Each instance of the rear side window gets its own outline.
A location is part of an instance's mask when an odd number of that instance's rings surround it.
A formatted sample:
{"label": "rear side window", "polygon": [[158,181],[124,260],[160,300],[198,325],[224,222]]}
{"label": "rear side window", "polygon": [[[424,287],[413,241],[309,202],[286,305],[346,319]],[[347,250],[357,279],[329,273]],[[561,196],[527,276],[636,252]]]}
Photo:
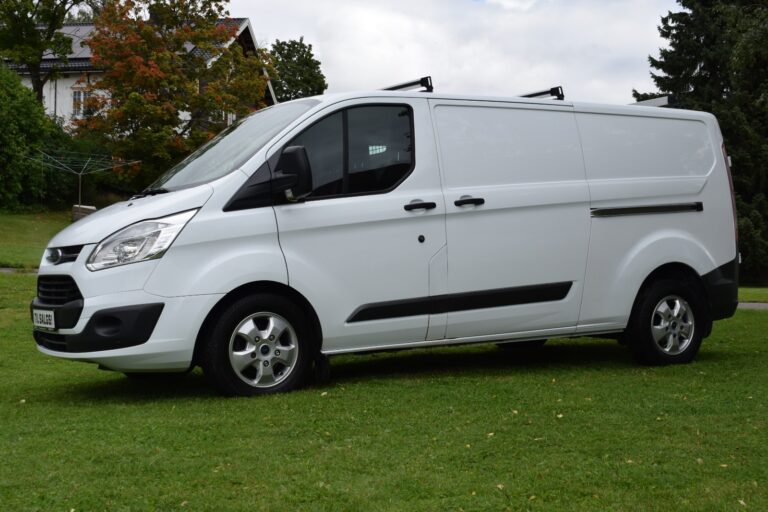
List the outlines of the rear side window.
{"label": "rear side window", "polygon": [[386,192],[398,185],[413,169],[414,161],[413,136],[413,119],[411,107],[403,105],[372,105],[349,108],[335,113],[314,124],[291,141],[287,146],[304,146],[311,166],[314,189],[309,198],[318,198]]}

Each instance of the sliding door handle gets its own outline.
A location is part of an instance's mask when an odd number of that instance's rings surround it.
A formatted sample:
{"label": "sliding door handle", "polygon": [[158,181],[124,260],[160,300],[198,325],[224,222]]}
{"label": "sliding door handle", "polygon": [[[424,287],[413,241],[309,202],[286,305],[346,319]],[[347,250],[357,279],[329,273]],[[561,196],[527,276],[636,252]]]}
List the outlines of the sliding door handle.
{"label": "sliding door handle", "polygon": [[467,205],[474,205],[476,206],[483,205],[485,202],[484,198],[476,198],[468,196],[463,196],[454,202],[455,205],[459,207]]}
{"label": "sliding door handle", "polygon": [[435,202],[423,202],[418,200],[405,205],[403,206],[406,211],[418,210],[419,209],[428,210],[433,209],[437,206]]}

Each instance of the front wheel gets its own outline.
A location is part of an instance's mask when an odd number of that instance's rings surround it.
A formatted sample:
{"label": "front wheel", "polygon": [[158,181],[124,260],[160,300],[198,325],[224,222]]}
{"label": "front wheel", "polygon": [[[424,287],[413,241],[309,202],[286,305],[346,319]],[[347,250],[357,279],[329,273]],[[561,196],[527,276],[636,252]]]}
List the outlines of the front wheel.
{"label": "front wheel", "polygon": [[706,307],[698,294],[686,282],[666,279],[654,282],[639,297],[628,328],[629,342],[636,358],[643,363],[657,365],[688,363],[692,361],[700,349],[705,324],[708,320]]}
{"label": "front wheel", "polygon": [[237,300],[226,309],[212,329],[210,338],[203,351],[201,363],[205,374],[224,394],[244,396],[290,391],[303,386],[311,370],[316,344],[305,313],[292,302],[280,296],[268,294],[258,294]]}

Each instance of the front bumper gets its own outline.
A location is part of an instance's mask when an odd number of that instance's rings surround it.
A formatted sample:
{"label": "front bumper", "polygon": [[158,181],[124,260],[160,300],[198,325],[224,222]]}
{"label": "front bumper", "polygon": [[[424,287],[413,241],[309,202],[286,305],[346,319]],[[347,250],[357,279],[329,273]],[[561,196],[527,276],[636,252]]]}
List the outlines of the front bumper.
{"label": "front bumper", "polygon": [[[164,303],[151,303],[146,304],[105,309],[97,311],[87,322],[82,332],[75,334],[58,334],[42,330],[33,330],[33,335],[38,345],[54,351],[76,353],[119,349],[143,344],[149,339],[156,325],[164,307]],[[41,307],[37,301],[33,301],[32,307]],[[58,311],[54,310],[55,316],[59,318]]]}
{"label": "front bumper", "polygon": [[[138,290],[84,298],[82,312],[75,327],[52,330],[34,329],[34,335],[39,352],[59,358],[96,363],[106,368],[118,371],[184,371],[190,367],[198,332],[206,316],[223,295],[201,295],[182,297],[162,297]],[[46,305],[45,309],[57,309]]]}

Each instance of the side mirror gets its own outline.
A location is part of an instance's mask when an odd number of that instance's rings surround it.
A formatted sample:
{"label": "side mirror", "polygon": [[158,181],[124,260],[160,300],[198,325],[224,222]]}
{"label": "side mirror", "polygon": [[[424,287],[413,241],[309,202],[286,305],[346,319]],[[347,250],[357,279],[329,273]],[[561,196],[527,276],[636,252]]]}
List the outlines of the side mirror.
{"label": "side mirror", "polygon": [[276,168],[277,170],[273,179],[273,189],[277,191],[284,191],[286,198],[290,201],[298,201],[312,192],[312,179],[311,168],[306,151],[304,146],[291,146],[284,149],[278,161]]}

